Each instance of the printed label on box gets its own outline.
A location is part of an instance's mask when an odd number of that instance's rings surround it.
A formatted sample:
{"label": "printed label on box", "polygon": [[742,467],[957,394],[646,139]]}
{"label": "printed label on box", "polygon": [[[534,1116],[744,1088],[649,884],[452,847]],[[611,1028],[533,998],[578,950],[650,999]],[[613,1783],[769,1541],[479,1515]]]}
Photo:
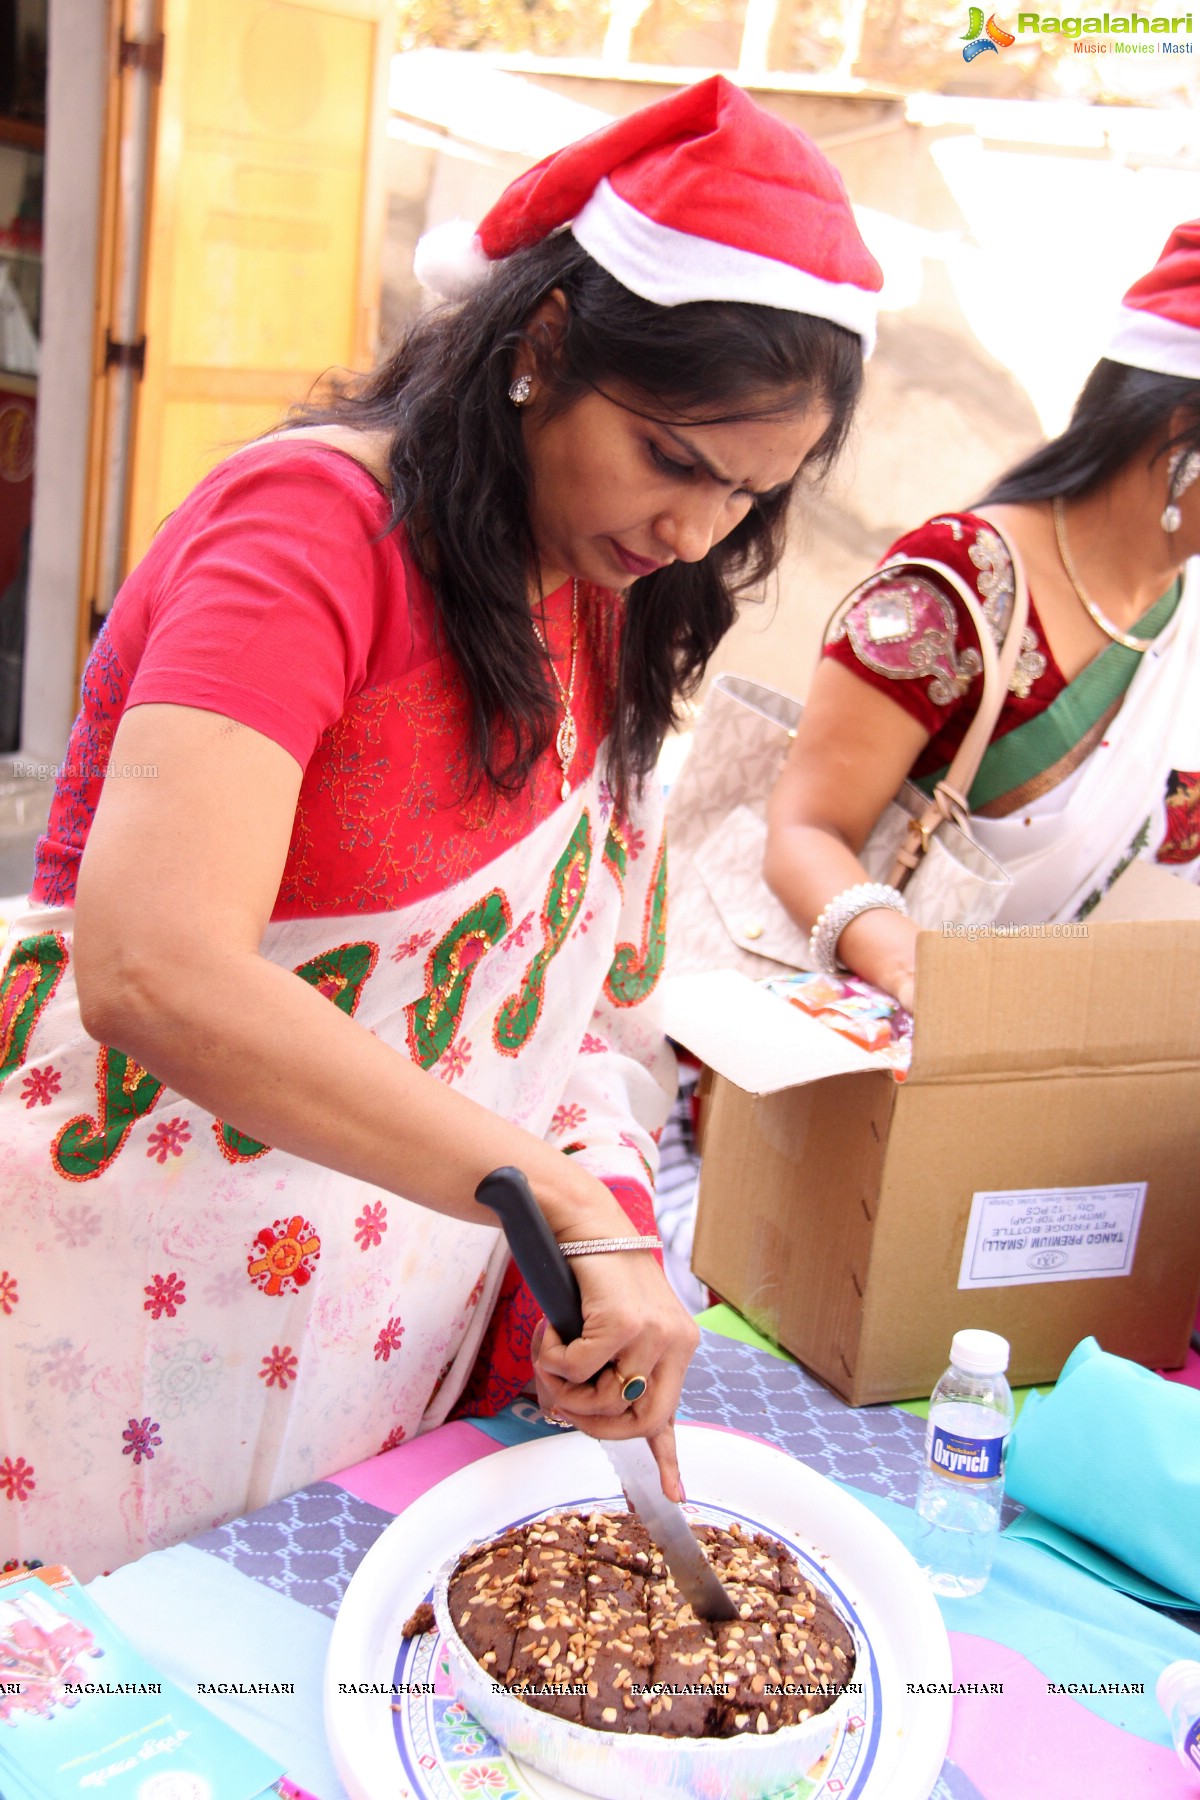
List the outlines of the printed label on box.
{"label": "printed label on box", "polygon": [[1147,1183],[1143,1182],[1095,1188],[1061,1188],[974,1193],[957,1286],[959,1290],[1128,1275],[1132,1268]]}

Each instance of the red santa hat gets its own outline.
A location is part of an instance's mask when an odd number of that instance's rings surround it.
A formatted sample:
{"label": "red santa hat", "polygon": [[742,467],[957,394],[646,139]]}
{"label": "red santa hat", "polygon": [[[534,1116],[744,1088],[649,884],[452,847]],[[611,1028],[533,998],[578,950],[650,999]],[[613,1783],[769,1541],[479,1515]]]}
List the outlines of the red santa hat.
{"label": "red santa hat", "polygon": [[829,319],[860,335],[868,354],[873,344],[876,300],[883,276],[859,234],[840,176],[811,140],[755,105],[743,91],[719,74],[615,122],[549,156],[511,184],[469,238],[462,221],[436,228],[419,242],[413,266],[421,283],[450,298],[461,298],[482,280],[491,264],[567,226],[583,248],[625,287],[663,307],[704,300],[751,302]]}
{"label": "red santa hat", "polygon": [[1104,354],[1107,359],[1161,373],[1200,381],[1200,218],[1181,223],[1172,233],[1154,267],[1131,287],[1124,299],[1114,334]]}

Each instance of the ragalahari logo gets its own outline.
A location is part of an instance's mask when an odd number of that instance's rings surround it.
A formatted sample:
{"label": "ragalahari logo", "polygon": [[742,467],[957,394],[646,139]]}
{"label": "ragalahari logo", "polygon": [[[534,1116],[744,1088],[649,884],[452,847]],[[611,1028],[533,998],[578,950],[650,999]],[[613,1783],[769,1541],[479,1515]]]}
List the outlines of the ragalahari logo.
{"label": "ragalahari logo", "polygon": [[971,6],[969,10],[969,31],[962,36],[967,39],[963,51],[964,60],[969,63],[985,51],[994,51],[1011,46],[1015,41],[1015,36],[998,24],[994,15],[988,17],[985,28],[983,9],[979,6]]}

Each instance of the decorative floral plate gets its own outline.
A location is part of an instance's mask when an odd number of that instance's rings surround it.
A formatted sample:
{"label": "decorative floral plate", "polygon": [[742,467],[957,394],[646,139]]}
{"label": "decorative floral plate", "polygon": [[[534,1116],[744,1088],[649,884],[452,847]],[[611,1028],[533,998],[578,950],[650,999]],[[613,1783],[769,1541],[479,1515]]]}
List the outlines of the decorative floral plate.
{"label": "decorative floral plate", "polygon": [[[419,1497],[378,1540],[353,1576],[335,1624],[326,1667],[326,1726],[332,1752],[352,1800],[577,1800],[576,1791],[510,1758],[455,1699],[437,1631],[404,1641],[400,1627],[421,1599],[429,1597],[436,1568],[467,1543],[549,1510],[605,1502],[622,1507],[608,1460],[591,1440],[576,1434],[514,1447],[467,1466]],[[861,1504],[775,1447],[710,1428],[686,1425],[679,1430],[680,1458],[689,1492],[712,1497],[687,1509],[698,1521],[723,1525],[733,1520],[778,1536],[854,1622],[869,1648],[869,1668],[855,1671],[864,1688],[825,1757],[772,1800],[927,1800],[940,1770],[949,1736],[951,1700],[908,1696],[907,1683],[950,1682],[950,1649],[940,1614],[923,1578],[901,1543]]]}

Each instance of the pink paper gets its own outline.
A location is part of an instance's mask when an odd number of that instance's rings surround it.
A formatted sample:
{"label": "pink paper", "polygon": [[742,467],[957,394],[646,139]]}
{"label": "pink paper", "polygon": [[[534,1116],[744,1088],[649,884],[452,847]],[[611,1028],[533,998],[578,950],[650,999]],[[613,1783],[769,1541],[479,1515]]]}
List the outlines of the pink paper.
{"label": "pink paper", "polygon": [[1196,1800],[1196,1790],[1172,1751],[1111,1725],[1071,1697],[1047,1694],[1047,1677],[1017,1652],[976,1635],[950,1633],[955,1682],[1004,1683],[1002,1695],[956,1695],[948,1756],[990,1800],[1100,1800],[1100,1796],[1128,1796],[1130,1800]]}
{"label": "pink paper", "polygon": [[504,1447],[465,1421],[457,1421],[330,1477],[331,1481],[382,1510],[398,1514],[441,1480],[460,1469]]}

